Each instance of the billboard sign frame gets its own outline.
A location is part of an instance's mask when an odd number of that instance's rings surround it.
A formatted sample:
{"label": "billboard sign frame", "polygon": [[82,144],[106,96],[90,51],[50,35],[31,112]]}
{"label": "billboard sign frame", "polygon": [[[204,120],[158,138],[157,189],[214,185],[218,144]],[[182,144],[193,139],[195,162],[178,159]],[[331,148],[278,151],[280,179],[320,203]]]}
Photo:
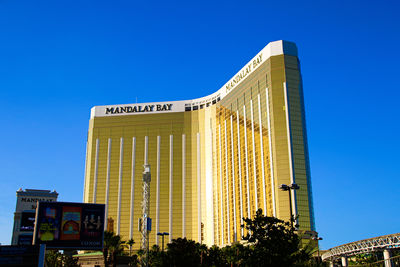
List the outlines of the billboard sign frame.
{"label": "billboard sign frame", "polygon": [[55,249],[92,250],[102,250],[103,246],[105,215],[105,204],[62,202],[38,202],[36,213],[33,240],[33,244],[45,244],[47,249]]}

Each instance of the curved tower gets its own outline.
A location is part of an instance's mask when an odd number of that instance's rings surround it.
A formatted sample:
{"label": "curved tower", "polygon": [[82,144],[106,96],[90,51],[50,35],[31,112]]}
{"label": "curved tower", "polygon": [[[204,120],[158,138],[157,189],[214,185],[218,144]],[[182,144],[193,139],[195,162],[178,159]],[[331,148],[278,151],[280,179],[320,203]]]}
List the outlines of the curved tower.
{"label": "curved tower", "polygon": [[[137,221],[141,214],[143,163],[148,162],[152,171],[150,214],[152,221],[152,231],[150,235],[150,244],[161,244],[157,232],[169,232],[169,239],[185,237],[210,245],[225,245],[240,240],[243,234],[240,227],[243,217],[253,217],[257,209],[261,208],[267,215],[289,220],[290,204],[300,224],[300,230],[314,230],[314,222],[302,84],[296,44],[285,41],[276,41],[268,44],[220,89],[211,95],[193,100],[99,106],[92,107],[88,133],[84,195],[84,202],[106,203],[107,216],[114,219],[114,231],[125,239],[140,240],[140,233],[137,228]],[[301,188],[292,193],[291,204],[287,192],[279,191],[278,184],[297,183]]]}

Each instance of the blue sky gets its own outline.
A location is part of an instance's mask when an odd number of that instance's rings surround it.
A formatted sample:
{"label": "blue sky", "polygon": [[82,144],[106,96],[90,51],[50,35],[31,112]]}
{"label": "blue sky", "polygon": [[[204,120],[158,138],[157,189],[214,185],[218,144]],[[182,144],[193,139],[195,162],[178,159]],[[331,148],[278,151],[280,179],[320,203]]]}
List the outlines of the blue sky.
{"label": "blue sky", "polygon": [[317,230],[324,239],[321,243],[323,249],[369,237],[399,232],[400,217],[398,196],[400,189],[399,161],[399,78],[400,8],[398,1],[200,1],[71,1],[22,1],[0,0],[0,179],[2,190],[0,197],[0,244],[10,244],[13,218],[16,201],[15,192],[20,188],[57,189],[60,201],[82,201],[86,140],[90,108],[96,105],[173,100],[190,99],[207,95],[217,90],[269,42],[282,39],[295,42],[299,50],[304,87],[316,224]]}

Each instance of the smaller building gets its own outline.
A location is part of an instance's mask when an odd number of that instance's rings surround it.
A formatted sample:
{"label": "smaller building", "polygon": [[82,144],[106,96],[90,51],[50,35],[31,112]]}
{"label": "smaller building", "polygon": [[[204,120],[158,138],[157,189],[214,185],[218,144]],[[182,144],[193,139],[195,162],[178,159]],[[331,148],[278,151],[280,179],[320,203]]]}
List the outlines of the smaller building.
{"label": "smaller building", "polygon": [[96,252],[86,253],[75,255],[73,257],[78,259],[78,264],[82,267],[104,267],[104,260],[103,253],[99,251]]}
{"label": "smaller building", "polygon": [[[75,255],[73,257],[78,259],[78,264],[82,267],[104,267],[104,257],[102,251],[99,251],[95,252],[83,253]],[[116,259],[116,266],[119,267],[129,267],[130,257],[128,256],[117,256]]]}
{"label": "smaller building", "polygon": [[16,209],[14,215],[14,219],[13,232],[12,236],[11,245],[28,245],[32,244],[34,226],[35,222],[35,218],[37,203],[38,201],[42,201],[53,202],[57,201],[58,194],[55,190],[52,192],[49,190],[44,190],[28,189],[24,190],[21,188],[16,192],[17,198]]}

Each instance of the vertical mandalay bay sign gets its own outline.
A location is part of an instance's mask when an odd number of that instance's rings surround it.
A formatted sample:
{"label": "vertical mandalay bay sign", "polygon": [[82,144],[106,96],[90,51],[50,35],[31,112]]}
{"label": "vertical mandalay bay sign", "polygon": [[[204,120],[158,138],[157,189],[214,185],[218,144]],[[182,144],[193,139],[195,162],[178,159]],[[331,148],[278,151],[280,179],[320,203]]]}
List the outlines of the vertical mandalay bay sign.
{"label": "vertical mandalay bay sign", "polygon": [[36,221],[34,233],[34,244],[46,244],[46,248],[65,249],[74,249],[79,250],[83,249],[98,250],[102,249],[103,243],[104,217],[105,205],[101,204],[72,203],[63,202],[39,202],[36,212]]}

